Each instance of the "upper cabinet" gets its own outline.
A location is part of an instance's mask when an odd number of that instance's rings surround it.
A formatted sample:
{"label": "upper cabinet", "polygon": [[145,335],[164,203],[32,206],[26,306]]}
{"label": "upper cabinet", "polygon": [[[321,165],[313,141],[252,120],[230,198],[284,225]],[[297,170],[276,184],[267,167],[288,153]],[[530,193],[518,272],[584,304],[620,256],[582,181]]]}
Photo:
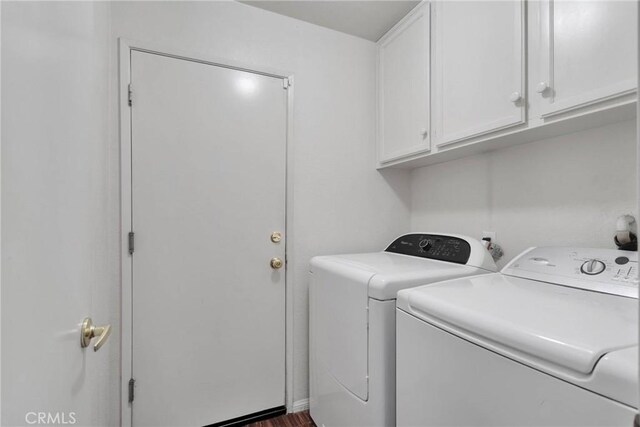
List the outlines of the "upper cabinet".
{"label": "upper cabinet", "polygon": [[540,47],[536,54],[539,67],[540,80],[536,82],[535,90],[543,99],[540,109],[540,116],[547,117],[634,92],[637,84],[636,66],[637,60],[637,3],[633,1],[568,1],[543,1],[534,4],[539,7],[539,27]]}
{"label": "upper cabinet", "polygon": [[457,1],[443,0],[422,3],[378,42],[378,166],[418,167],[510,145],[552,137],[634,117],[637,82],[637,53],[638,7],[636,1],[596,0],[545,0]]}
{"label": "upper cabinet", "polygon": [[445,1],[433,3],[434,80],[434,115],[437,146],[443,146],[488,133],[525,123],[525,70],[524,47],[525,41],[524,4],[520,1]]}
{"label": "upper cabinet", "polygon": [[428,3],[423,3],[415,8],[397,25],[378,42],[378,157],[380,162],[387,162],[407,156],[430,151],[429,91],[430,51],[430,12]]}

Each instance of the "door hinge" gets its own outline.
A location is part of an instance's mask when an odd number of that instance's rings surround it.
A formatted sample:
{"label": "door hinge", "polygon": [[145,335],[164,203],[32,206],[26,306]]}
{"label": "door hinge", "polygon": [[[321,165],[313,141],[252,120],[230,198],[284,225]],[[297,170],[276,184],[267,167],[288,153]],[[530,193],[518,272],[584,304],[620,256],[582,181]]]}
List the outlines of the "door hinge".
{"label": "door hinge", "polygon": [[134,241],[135,237],[134,232],[129,232],[128,235],[128,250],[130,255],[134,253]]}
{"label": "door hinge", "polygon": [[284,78],[283,81],[283,87],[285,90],[292,86],[290,79],[288,78]]}
{"label": "door hinge", "polygon": [[129,381],[128,386],[128,402],[131,403],[134,401],[134,395],[135,379],[131,378]]}
{"label": "door hinge", "polygon": [[131,106],[132,106],[132,96],[133,98],[132,92],[132,88],[131,84],[128,84],[128,105]]}

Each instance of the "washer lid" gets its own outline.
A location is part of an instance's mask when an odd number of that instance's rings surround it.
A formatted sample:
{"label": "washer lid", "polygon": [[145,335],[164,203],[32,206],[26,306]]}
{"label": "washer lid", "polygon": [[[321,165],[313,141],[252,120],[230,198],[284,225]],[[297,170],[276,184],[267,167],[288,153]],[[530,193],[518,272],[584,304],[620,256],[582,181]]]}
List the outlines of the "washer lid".
{"label": "washer lid", "polygon": [[638,407],[638,347],[636,346],[609,353],[599,361],[593,374],[583,386],[600,394],[633,407]]}
{"label": "washer lid", "polygon": [[637,300],[550,284],[496,273],[487,275],[466,278],[405,290],[398,294],[398,307],[416,316],[508,356],[557,374],[572,376],[590,374],[601,357],[611,351],[636,345],[638,341],[638,330]]}

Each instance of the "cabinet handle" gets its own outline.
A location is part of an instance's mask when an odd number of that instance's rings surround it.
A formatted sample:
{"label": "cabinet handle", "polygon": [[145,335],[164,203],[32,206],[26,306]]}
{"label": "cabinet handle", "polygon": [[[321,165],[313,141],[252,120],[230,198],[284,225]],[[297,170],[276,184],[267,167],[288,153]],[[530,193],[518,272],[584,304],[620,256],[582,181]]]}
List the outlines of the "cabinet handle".
{"label": "cabinet handle", "polygon": [[536,87],[536,92],[541,94],[545,92],[549,87],[548,83],[543,81],[543,82],[538,83],[538,84]]}
{"label": "cabinet handle", "polygon": [[426,138],[429,134],[428,130],[426,128],[422,128],[424,129],[421,129],[420,133],[423,138]]}
{"label": "cabinet handle", "polygon": [[522,99],[522,96],[520,92],[516,91],[517,92],[514,92],[510,95],[509,100],[514,103],[516,103]]}

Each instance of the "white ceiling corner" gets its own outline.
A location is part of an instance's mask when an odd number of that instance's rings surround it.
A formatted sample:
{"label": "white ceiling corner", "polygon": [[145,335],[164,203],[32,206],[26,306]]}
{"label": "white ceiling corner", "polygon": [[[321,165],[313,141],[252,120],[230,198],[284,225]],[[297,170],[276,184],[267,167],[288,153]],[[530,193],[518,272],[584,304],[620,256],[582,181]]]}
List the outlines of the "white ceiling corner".
{"label": "white ceiling corner", "polygon": [[293,0],[286,1],[271,0],[238,0],[242,3],[321,26],[376,42],[381,37],[408,13],[412,9],[421,2],[417,1],[391,0]]}

